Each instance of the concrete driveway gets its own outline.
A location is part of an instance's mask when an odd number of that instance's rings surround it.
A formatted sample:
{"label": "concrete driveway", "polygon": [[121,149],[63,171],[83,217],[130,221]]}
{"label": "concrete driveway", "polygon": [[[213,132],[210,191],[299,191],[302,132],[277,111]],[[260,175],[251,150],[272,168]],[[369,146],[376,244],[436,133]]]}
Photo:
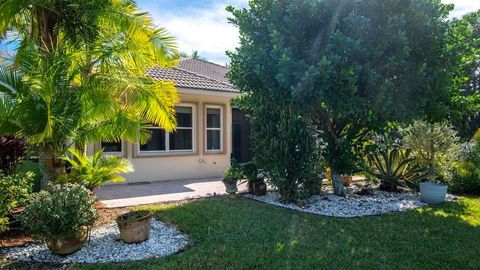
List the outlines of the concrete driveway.
{"label": "concrete driveway", "polygon": [[[200,198],[226,194],[224,186],[220,179],[198,179],[196,180],[177,180],[131,183],[123,183],[107,185],[95,190],[95,192],[100,201],[108,208],[122,207],[147,204],[184,200],[189,199]],[[246,184],[244,183],[239,186],[239,192],[246,192]]]}

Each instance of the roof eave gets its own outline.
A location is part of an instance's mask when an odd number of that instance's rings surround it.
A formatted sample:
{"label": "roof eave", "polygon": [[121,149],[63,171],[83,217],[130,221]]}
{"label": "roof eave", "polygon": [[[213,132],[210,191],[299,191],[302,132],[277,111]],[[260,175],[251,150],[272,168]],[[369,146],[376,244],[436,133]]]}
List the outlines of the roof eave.
{"label": "roof eave", "polygon": [[188,94],[207,95],[220,96],[234,98],[240,95],[240,92],[235,92],[223,90],[214,90],[202,89],[192,88],[176,87],[178,92],[182,94]]}

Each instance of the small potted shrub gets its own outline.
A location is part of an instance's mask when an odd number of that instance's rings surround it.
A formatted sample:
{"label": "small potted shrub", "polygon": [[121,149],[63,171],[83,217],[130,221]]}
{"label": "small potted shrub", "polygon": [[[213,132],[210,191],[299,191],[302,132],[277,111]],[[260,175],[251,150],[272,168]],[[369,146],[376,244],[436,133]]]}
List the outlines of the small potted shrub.
{"label": "small potted shrub", "polygon": [[450,164],[453,163],[450,156],[457,151],[459,146],[459,140],[458,133],[449,125],[442,123],[432,123],[424,121],[414,121],[412,124],[403,130],[404,140],[404,145],[412,150],[417,156],[419,163],[423,164],[428,167],[429,172],[428,181],[420,183],[421,200],[428,203],[439,203],[444,201],[447,192],[448,186],[444,181]]}
{"label": "small potted shrub", "polygon": [[249,162],[242,165],[242,169],[243,175],[247,178],[248,192],[255,195],[260,196],[262,196],[266,194],[267,187],[262,174],[259,174],[258,170],[254,162]]}
{"label": "small potted shrub", "polygon": [[31,231],[33,235],[38,237],[45,241],[49,249],[54,253],[60,255],[67,255],[76,252],[83,246],[87,239],[88,233],[88,227],[92,225],[98,216],[96,211],[93,207],[96,200],[91,191],[80,185],[71,184],[60,185],[52,186],[49,192],[43,191],[30,195],[27,201],[27,205],[20,217],[22,224]]}
{"label": "small potted shrub", "polygon": [[237,183],[241,178],[242,177],[241,170],[237,164],[233,163],[225,172],[224,177],[222,182],[223,182],[226,188],[226,192],[229,194],[234,194],[238,191],[237,184]]}
{"label": "small potted shrub", "polygon": [[140,210],[138,211],[134,211],[118,216],[116,220],[119,228],[122,240],[126,243],[139,243],[144,241],[148,239],[150,235],[151,221],[152,215],[151,211],[145,210]]}

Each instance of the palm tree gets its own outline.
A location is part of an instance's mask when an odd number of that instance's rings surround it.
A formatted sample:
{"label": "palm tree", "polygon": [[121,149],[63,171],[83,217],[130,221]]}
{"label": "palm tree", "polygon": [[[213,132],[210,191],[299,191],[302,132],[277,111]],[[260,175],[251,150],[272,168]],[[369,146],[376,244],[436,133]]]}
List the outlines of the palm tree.
{"label": "palm tree", "polygon": [[64,173],[64,163],[61,157],[73,143],[79,148],[91,141],[147,140],[149,134],[144,128],[146,123],[159,125],[168,130],[175,129],[174,106],[178,99],[173,83],[155,81],[143,75],[152,65],[171,66],[177,61],[177,52],[174,40],[163,28],[155,28],[148,14],[140,12],[131,1],[89,0],[76,1],[56,0],[0,0],[0,32],[13,31],[22,39],[13,64],[0,66],[0,92],[6,94],[0,102],[0,133],[20,135],[40,145],[40,163],[43,186]]}

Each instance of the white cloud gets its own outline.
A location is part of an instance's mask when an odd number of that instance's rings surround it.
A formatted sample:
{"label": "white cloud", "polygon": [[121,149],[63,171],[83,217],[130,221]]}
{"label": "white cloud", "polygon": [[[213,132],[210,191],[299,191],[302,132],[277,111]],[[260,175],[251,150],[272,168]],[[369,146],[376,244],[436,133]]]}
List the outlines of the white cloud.
{"label": "white cloud", "polygon": [[452,17],[460,18],[464,15],[470,12],[477,11],[475,10],[480,10],[480,0],[442,0],[443,3],[448,4],[453,4],[455,5],[455,9],[451,12],[450,17],[454,18]]}
{"label": "white cloud", "polygon": [[207,9],[190,9],[184,10],[180,13],[170,14],[162,14],[159,16],[153,12],[152,16],[156,19],[156,23],[166,28],[170,33],[176,37],[181,51],[189,53],[194,50],[198,50],[199,54],[212,61],[223,64],[229,60],[225,55],[225,50],[233,50],[238,44],[239,37],[238,29],[226,21],[229,14],[225,9],[225,5],[219,4]]}

